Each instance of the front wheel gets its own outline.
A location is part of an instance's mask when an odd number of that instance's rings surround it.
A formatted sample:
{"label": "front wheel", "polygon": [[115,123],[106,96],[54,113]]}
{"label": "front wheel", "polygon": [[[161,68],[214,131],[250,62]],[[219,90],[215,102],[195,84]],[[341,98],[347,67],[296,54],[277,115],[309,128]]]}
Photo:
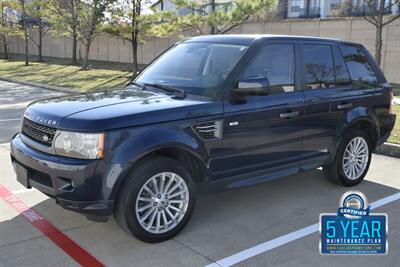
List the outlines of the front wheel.
{"label": "front wheel", "polygon": [[195,201],[195,193],[188,172],[176,161],[168,158],[160,157],[151,157],[140,163],[133,171],[132,175],[123,187],[122,192],[117,203],[115,215],[116,219],[123,229],[145,242],[160,242],[171,238],[178,234],[184,227],[188,221],[192,213]]}
{"label": "front wheel", "polygon": [[360,130],[354,130],[345,136],[339,146],[333,163],[323,167],[324,172],[328,177],[331,180],[346,186],[353,186],[359,184],[364,178],[368,171],[371,159],[371,148],[369,136]]}

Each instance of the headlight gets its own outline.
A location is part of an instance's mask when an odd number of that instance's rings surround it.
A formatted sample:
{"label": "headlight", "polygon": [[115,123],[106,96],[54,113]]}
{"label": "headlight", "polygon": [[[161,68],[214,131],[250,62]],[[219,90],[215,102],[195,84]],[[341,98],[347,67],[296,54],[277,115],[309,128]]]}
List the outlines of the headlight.
{"label": "headlight", "polygon": [[57,131],[56,135],[55,144],[55,149],[56,155],[60,155],[74,158],[91,159],[99,159],[103,158],[104,138],[104,133],[98,133],[94,134],[90,133],[80,133],[64,131]]}

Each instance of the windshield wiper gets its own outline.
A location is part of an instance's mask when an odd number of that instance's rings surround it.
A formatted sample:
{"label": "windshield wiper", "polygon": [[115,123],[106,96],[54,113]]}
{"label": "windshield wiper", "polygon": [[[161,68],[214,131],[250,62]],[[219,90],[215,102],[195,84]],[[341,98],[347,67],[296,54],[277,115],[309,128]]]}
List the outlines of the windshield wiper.
{"label": "windshield wiper", "polygon": [[130,81],[127,85],[127,86],[132,85],[139,87],[139,88],[144,90],[145,88],[146,87],[142,84],[140,84],[132,80],[133,81]]}
{"label": "windshield wiper", "polygon": [[153,87],[164,90],[165,91],[171,93],[173,93],[176,98],[182,99],[186,97],[185,91],[180,89],[169,86],[163,84],[155,83],[143,83],[144,86],[148,86]]}

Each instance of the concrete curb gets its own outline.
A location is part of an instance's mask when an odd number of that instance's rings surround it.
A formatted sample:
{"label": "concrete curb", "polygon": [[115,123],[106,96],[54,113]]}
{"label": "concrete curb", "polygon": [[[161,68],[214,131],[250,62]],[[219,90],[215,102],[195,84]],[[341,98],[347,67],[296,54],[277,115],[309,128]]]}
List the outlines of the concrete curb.
{"label": "concrete curb", "polygon": [[0,77],[0,80],[21,84],[25,85],[30,86],[36,87],[49,90],[55,91],[72,94],[75,93],[82,93],[82,92],[76,89],[69,88],[56,86],[49,85],[35,82],[26,81],[9,78]]}
{"label": "concrete curb", "polygon": [[393,157],[400,158],[400,145],[389,143],[385,143],[375,149],[374,153],[387,156]]}

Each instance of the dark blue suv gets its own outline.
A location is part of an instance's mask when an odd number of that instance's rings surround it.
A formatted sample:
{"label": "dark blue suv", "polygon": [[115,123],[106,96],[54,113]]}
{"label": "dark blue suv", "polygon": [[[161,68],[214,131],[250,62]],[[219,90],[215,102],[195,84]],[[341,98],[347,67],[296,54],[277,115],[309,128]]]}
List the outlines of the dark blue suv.
{"label": "dark blue suv", "polygon": [[34,187],[53,198],[64,208],[82,213],[94,220],[104,220],[113,214],[118,222],[126,231],[147,242],[158,242],[171,238],[184,228],[193,211],[196,195],[257,184],[276,178],[323,167],[324,173],[332,180],[345,186],[352,186],[361,182],[368,171],[372,151],[386,140],[393,128],[395,117],[391,110],[392,90],[378,66],[364,47],[358,44],[335,40],[316,38],[262,35],[225,35],[196,37],[176,44],[156,59],[124,89],[61,97],[34,102],[26,109],[21,130],[11,141],[11,157],[19,182],[29,188]]}

